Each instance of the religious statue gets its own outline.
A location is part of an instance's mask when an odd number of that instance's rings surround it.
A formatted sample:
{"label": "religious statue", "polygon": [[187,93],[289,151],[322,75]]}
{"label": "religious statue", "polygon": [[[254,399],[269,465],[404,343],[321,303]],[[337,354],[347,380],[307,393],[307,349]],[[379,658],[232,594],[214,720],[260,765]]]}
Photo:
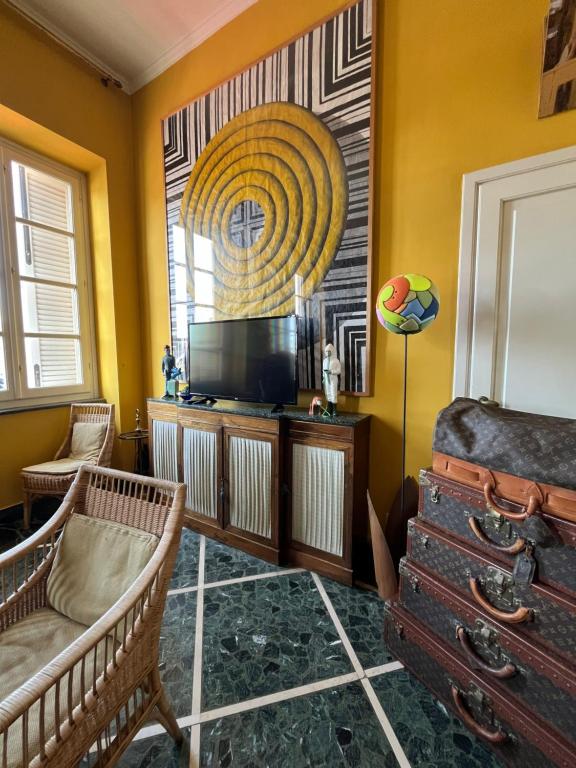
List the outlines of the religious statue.
{"label": "religious statue", "polygon": [[324,355],[322,367],[322,377],[324,393],[327,401],[327,406],[326,411],[328,416],[336,416],[336,406],[338,398],[338,378],[341,373],[341,364],[336,355],[335,347],[331,344],[327,344],[324,351]]}
{"label": "religious statue", "polygon": [[173,399],[173,396],[169,393],[168,383],[172,377],[172,372],[176,365],[176,359],[171,353],[171,349],[169,345],[165,345],[164,350],[165,354],[162,360],[162,372],[165,378],[166,383],[164,399]]}

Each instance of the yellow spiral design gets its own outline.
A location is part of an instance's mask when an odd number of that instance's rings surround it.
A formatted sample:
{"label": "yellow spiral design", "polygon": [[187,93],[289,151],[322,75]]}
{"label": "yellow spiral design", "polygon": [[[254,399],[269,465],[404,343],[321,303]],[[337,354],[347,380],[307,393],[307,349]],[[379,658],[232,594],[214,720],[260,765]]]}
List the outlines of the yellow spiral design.
{"label": "yellow spiral design", "polygon": [[[291,103],[277,102],[253,108],[228,122],[210,141],[195,163],[182,200],[180,224],[186,228],[188,291],[197,303],[206,303],[194,293],[195,235],[211,241],[213,269],[214,303],[217,317],[240,317],[290,313],[294,310],[294,276],[302,277],[302,297],[309,298],[324,278],[339,247],[346,222],[348,199],[346,172],[341,152],[332,134],[311,111]],[[230,219],[235,208],[243,201],[256,201],[264,213],[264,229],[256,241],[247,248],[240,247],[229,237]]]}

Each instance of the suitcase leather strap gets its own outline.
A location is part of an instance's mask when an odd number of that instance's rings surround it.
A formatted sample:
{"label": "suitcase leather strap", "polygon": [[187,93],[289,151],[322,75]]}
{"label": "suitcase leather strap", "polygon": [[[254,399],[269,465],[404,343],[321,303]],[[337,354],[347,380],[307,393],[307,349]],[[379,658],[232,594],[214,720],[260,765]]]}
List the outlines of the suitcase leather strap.
{"label": "suitcase leather strap", "polygon": [[508,736],[503,730],[499,728],[493,731],[488,729],[477,722],[464,703],[464,697],[458,686],[453,683],[451,685],[451,693],[454,705],[459,716],[470,730],[482,738],[493,744],[498,744],[507,740]]}
{"label": "suitcase leather strap", "polygon": [[518,670],[514,664],[508,661],[500,667],[496,668],[491,667],[475,651],[469,638],[466,629],[463,625],[459,625],[456,629],[456,637],[460,644],[465,655],[469,660],[474,668],[480,669],[498,679],[507,679],[515,675]]}
{"label": "suitcase leather strap", "polygon": [[509,612],[501,610],[492,605],[483,593],[479,580],[475,577],[469,577],[469,584],[470,590],[475,601],[489,614],[496,619],[506,623],[522,623],[531,619],[532,613],[530,609],[524,606],[519,606],[514,612]]}
{"label": "suitcase leather strap", "polygon": [[507,546],[503,545],[499,545],[494,542],[485,534],[476,518],[471,515],[468,519],[468,523],[470,528],[478,540],[479,540],[484,544],[489,546],[493,549],[505,554],[516,555],[525,549],[527,543],[525,539],[521,538],[516,539],[513,543]]}
{"label": "suitcase leather strap", "polygon": [[494,496],[494,491],[496,487],[496,481],[489,470],[485,470],[488,476],[483,485],[483,491],[488,511],[502,516],[511,521],[521,521],[533,515],[541,512],[541,505],[543,501],[543,496],[541,491],[538,486],[534,483],[530,487],[528,504],[524,506],[521,512],[515,513],[498,504]]}

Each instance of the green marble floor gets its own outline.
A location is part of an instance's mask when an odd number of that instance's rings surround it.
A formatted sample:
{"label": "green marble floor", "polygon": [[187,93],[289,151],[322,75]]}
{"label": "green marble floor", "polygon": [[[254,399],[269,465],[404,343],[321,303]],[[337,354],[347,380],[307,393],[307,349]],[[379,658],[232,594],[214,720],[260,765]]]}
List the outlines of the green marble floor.
{"label": "green marble floor", "polygon": [[[390,655],[382,639],[383,603],[375,593],[348,587],[300,569],[282,569],[184,529],[165,610],[160,643],[160,669],[165,688],[186,740],[179,750],[159,725],[143,728],[119,761],[119,768],[383,768],[395,766],[433,768],[498,768],[499,763],[481,742],[476,739]],[[6,530],[0,538],[0,550],[15,544],[18,531]]]}
{"label": "green marble floor", "polygon": [[161,675],[186,740],[180,751],[158,725],[143,729],[120,760],[120,768],[331,768],[412,767],[441,768],[498,768],[499,762],[390,655],[382,640],[383,602],[372,592],[350,588],[299,569],[281,569],[185,529],[164,616],[160,652]]}

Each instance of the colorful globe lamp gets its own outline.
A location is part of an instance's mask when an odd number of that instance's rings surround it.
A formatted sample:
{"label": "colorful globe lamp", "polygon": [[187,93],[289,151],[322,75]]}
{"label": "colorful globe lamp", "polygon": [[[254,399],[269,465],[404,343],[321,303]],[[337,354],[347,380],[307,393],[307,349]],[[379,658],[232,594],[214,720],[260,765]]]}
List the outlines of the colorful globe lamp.
{"label": "colorful globe lamp", "polygon": [[404,374],[402,436],[402,482],[400,490],[400,513],[404,519],[404,509],[406,474],[406,425],[407,393],[408,337],[424,331],[436,318],[439,311],[439,293],[437,287],[428,277],[413,273],[405,273],[392,278],[383,285],[378,294],[376,305],[376,312],[379,322],[389,331],[395,334],[404,336]]}
{"label": "colorful globe lamp", "polygon": [[376,305],[376,312],[379,322],[392,333],[412,335],[421,332],[436,319],[439,309],[439,297],[438,290],[434,284],[428,277],[412,273],[406,273],[392,278],[383,285],[379,292]]}

